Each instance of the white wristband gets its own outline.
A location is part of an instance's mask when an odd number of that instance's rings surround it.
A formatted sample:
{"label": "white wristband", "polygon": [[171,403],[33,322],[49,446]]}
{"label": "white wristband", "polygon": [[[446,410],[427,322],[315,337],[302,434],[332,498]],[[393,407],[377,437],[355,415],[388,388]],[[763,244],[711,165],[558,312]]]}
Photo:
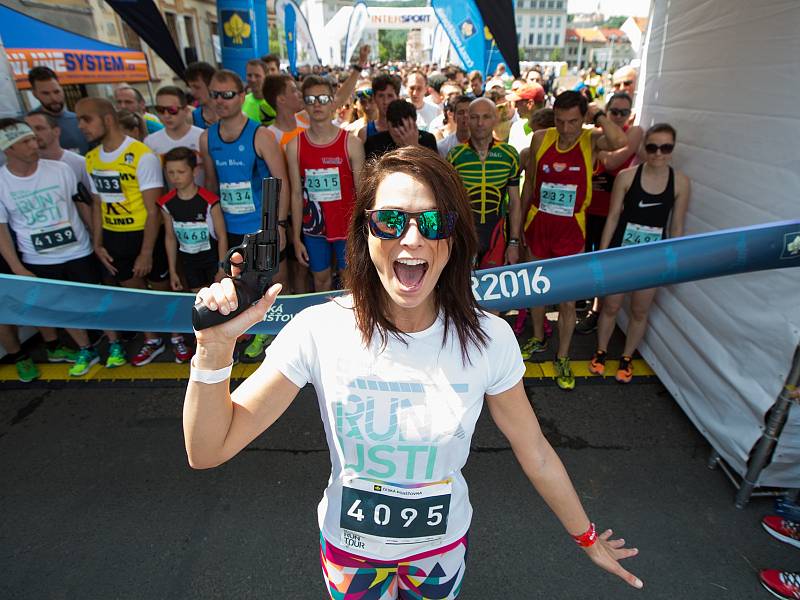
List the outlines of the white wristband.
{"label": "white wristband", "polygon": [[214,384],[226,381],[230,378],[233,366],[233,362],[226,367],[216,370],[203,370],[196,367],[194,363],[194,357],[193,357],[190,364],[190,381],[194,381],[207,384]]}

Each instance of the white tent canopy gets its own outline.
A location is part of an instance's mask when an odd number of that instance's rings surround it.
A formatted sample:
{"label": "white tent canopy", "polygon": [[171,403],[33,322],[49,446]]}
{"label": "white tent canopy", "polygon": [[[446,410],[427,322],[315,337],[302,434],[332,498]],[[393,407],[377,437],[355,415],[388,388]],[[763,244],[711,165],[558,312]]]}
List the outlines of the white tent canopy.
{"label": "white tent canopy", "polygon": [[[795,0],[767,0],[760,2],[705,0],[654,0],[640,79],[639,111],[644,129],[656,122],[668,122],[678,130],[678,141],[673,164],[689,176],[694,187],[685,232],[691,234],[795,218],[800,214],[800,113],[796,107],[800,85],[800,4]],[[762,433],[765,414],[780,392],[800,337],[800,277],[796,268],[682,284],[661,290],[651,313],[650,327],[641,351],[691,420],[733,469],[744,475],[749,452]],[[761,486],[800,487],[800,409],[793,407],[772,461],[756,484]]]}

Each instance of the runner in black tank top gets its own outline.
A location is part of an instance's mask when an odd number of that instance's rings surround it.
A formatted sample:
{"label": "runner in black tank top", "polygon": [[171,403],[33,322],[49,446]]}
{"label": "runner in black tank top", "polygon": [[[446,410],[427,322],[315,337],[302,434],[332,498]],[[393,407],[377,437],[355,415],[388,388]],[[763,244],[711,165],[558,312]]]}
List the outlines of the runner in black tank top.
{"label": "runner in black tank top", "polygon": [[[667,124],[657,124],[650,128],[644,137],[645,162],[640,166],[623,170],[616,177],[611,195],[609,213],[600,244],[600,249],[651,243],[665,238],[682,236],[690,193],[690,181],[684,174],[669,165],[675,142],[675,130]],[[621,383],[629,383],[633,377],[632,356],[646,332],[649,310],[658,288],[634,290],[631,296],[625,344],[615,377]],[[597,349],[589,364],[590,373],[604,375],[607,349],[625,294],[612,294],[603,299],[597,326]]]}
{"label": "runner in black tank top", "polygon": [[623,210],[609,246],[614,247],[652,242],[668,237],[666,227],[675,202],[674,170],[669,166],[669,178],[665,188],[660,194],[652,194],[645,191],[641,185],[641,175],[644,164],[640,164],[637,168],[633,181],[623,200]]}

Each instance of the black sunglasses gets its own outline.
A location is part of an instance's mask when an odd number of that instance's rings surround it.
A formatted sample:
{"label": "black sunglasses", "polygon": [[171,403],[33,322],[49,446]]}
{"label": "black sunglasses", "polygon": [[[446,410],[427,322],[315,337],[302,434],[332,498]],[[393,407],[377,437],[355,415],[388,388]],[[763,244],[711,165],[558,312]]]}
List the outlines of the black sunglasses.
{"label": "black sunglasses", "polygon": [[659,150],[663,155],[667,155],[671,154],[674,148],[674,144],[664,144],[658,145],[654,143],[647,143],[644,147],[646,152],[649,154],[654,154]]}
{"label": "black sunglasses", "polygon": [[411,218],[415,218],[420,234],[428,240],[439,240],[448,238],[453,233],[457,215],[453,212],[442,212],[436,209],[418,212],[410,212],[392,209],[365,210],[368,217],[369,228],[372,235],[380,239],[390,240],[402,237],[406,231]]}
{"label": "black sunglasses", "polygon": [[232,90],[216,91],[210,91],[210,98],[215,99],[221,98],[225,100],[230,100],[240,94],[240,92]]}
{"label": "black sunglasses", "polygon": [[317,96],[309,95],[304,96],[304,103],[309,106],[314,104],[316,102],[321,105],[327,105],[333,101],[333,96],[326,94],[315,95]]}
{"label": "black sunglasses", "polygon": [[614,116],[622,117],[626,117],[630,115],[631,113],[631,109],[623,109],[611,108],[607,111]]}

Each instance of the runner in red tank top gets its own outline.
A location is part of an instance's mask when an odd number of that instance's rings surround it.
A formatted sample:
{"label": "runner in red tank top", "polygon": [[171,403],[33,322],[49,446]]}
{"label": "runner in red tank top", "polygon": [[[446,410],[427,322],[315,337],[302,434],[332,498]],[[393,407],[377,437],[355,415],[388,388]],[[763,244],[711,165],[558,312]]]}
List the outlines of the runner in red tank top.
{"label": "runner in red tank top", "polygon": [[[585,211],[590,204],[592,191],[591,182],[592,167],[600,151],[612,151],[623,147],[627,140],[624,132],[595,105],[589,106],[585,97],[577,92],[567,91],[558,96],[554,104],[555,128],[537,131],[532,138],[528,161],[527,173],[535,175],[526,179],[522,193],[523,214],[527,214],[525,238],[535,260],[569,255],[583,252],[585,236]],[[559,345],[555,364],[556,382],[561,389],[574,389],[575,379],[569,364],[569,349],[576,318],[574,301],[559,304]],[[546,350],[544,338],[544,306],[532,309],[534,336],[522,348],[523,357],[530,358],[531,354]],[[599,127],[584,130],[584,122],[590,122]]]}
{"label": "runner in red tank top", "polygon": [[309,129],[303,132],[287,144],[286,151],[291,183],[293,244],[298,261],[310,268],[314,281],[315,291],[326,291],[332,289],[331,260],[335,251],[338,270],[345,270],[344,248],[348,224],[364,159],[363,145],[357,137],[333,125],[332,120],[335,109],[334,97],[329,81],[312,75],[303,81],[302,92],[310,121]]}

